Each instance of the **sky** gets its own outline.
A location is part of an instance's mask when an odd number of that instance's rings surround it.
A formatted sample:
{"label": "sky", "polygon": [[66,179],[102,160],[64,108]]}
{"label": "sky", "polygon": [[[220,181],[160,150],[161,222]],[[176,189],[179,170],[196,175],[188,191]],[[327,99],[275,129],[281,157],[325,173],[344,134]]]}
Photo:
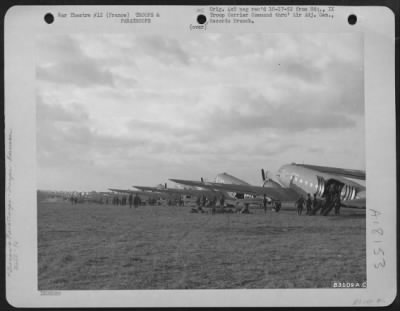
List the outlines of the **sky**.
{"label": "sky", "polygon": [[37,189],[91,191],[105,191],[110,187],[129,189],[132,185],[154,185],[165,182],[170,178],[198,180],[202,177],[211,181],[218,173],[226,172],[255,185],[261,185],[261,169],[276,171],[281,165],[292,162],[357,169],[365,169],[363,62],[363,42],[360,34],[220,34],[216,33],[192,34],[177,33],[169,35],[143,34],[85,34],[42,36],[37,38],[36,95],[37,121]]}

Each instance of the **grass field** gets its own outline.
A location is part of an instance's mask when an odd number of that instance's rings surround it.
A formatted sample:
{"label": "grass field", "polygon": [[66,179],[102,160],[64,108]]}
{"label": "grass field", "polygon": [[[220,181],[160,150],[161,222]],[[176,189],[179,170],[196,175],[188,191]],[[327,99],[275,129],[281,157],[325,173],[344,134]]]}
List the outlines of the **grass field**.
{"label": "grass field", "polygon": [[265,215],[263,210],[252,209],[252,214],[192,214],[189,207],[145,206],[136,209],[90,204],[80,204],[72,206],[67,202],[38,203],[38,286],[40,290],[97,289],[207,289],[234,288],[302,288],[331,287],[331,281],[361,282],[366,280],[365,222],[364,211],[342,210],[342,216],[297,216],[293,209],[283,208],[279,214],[269,211]]}

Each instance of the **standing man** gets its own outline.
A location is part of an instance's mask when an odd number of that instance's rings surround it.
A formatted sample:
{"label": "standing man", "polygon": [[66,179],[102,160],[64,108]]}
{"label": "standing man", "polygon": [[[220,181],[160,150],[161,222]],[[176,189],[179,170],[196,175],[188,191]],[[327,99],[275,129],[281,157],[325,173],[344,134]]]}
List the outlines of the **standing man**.
{"label": "standing man", "polygon": [[137,208],[139,203],[139,200],[137,199],[139,199],[137,194],[136,194],[133,200],[134,207]]}
{"label": "standing man", "polygon": [[303,195],[301,195],[295,203],[297,208],[297,212],[299,216],[301,216],[305,201]]}
{"label": "standing man", "polygon": [[278,200],[276,201],[275,202],[275,211],[278,212],[279,212],[279,211],[281,207],[281,202],[282,201]]}
{"label": "standing man", "polygon": [[221,208],[224,208],[225,199],[223,194],[222,193],[220,200],[220,204]]}
{"label": "standing man", "polygon": [[128,201],[129,199],[129,207],[132,208],[133,201],[133,197],[132,193],[130,193],[129,197]]}
{"label": "standing man", "polygon": [[339,215],[340,213],[341,202],[340,197],[339,189],[338,188],[334,196],[334,203],[335,215]]}
{"label": "standing man", "polygon": [[316,195],[316,194],[315,192],[313,196],[312,207],[312,214],[315,214],[318,209],[318,201]]}
{"label": "standing man", "polygon": [[310,193],[307,194],[306,207],[307,213],[305,214],[310,215],[311,215],[312,201]]}
{"label": "standing man", "polygon": [[205,195],[203,195],[202,200],[202,207],[205,207],[206,205],[206,201],[207,199]]}
{"label": "standing man", "polygon": [[264,193],[263,200],[263,205],[264,213],[268,212],[267,211],[267,198],[265,194]]}

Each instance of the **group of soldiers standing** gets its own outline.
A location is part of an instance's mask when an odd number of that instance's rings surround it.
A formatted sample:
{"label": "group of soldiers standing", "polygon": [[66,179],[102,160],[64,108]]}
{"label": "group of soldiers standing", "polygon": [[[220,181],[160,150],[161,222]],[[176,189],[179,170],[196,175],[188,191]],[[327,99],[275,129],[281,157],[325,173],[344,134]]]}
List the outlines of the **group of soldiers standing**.
{"label": "group of soldiers standing", "polygon": [[323,201],[317,199],[316,194],[314,194],[312,199],[310,193],[307,194],[306,200],[302,194],[295,203],[297,210],[298,215],[301,216],[305,205],[306,209],[306,215],[315,215],[318,210],[320,210],[320,214],[326,216],[333,208],[336,216],[340,214],[341,201],[340,196],[340,185],[336,185],[332,183],[329,186],[325,194],[325,200]]}
{"label": "group of soldiers standing", "polygon": [[128,204],[131,209],[133,205],[136,208],[143,203],[142,202],[141,198],[136,194],[134,197],[133,194],[130,194],[127,198],[127,196],[118,197],[120,196],[114,196],[112,199],[112,205],[120,206],[124,206]]}
{"label": "group of soldiers standing", "polygon": [[74,205],[72,204],[77,204],[78,202],[78,197],[71,196],[70,199],[71,204]]}

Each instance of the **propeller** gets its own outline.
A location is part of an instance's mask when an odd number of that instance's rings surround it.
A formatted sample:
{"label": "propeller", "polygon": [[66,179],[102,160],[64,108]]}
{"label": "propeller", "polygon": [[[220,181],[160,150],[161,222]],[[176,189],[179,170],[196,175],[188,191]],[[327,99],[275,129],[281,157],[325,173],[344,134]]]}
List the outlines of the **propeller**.
{"label": "propeller", "polygon": [[204,180],[202,176],[201,179],[201,183],[204,183]]}
{"label": "propeller", "polygon": [[267,180],[266,179],[266,177],[264,169],[261,169],[262,182],[263,181]]}
{"label": "propeller", "polygon": [[167,189],[167,183],[165,183],[164,186],[165,189]]}
{"label": "propeller", "polygon": [[264,169],[261,169],[262,181],[262,186],[265,187],[268,182],[268,184],[275,183],[276,183],[273,179],[268,176],[271,176],[269,171],[264,171]]}

